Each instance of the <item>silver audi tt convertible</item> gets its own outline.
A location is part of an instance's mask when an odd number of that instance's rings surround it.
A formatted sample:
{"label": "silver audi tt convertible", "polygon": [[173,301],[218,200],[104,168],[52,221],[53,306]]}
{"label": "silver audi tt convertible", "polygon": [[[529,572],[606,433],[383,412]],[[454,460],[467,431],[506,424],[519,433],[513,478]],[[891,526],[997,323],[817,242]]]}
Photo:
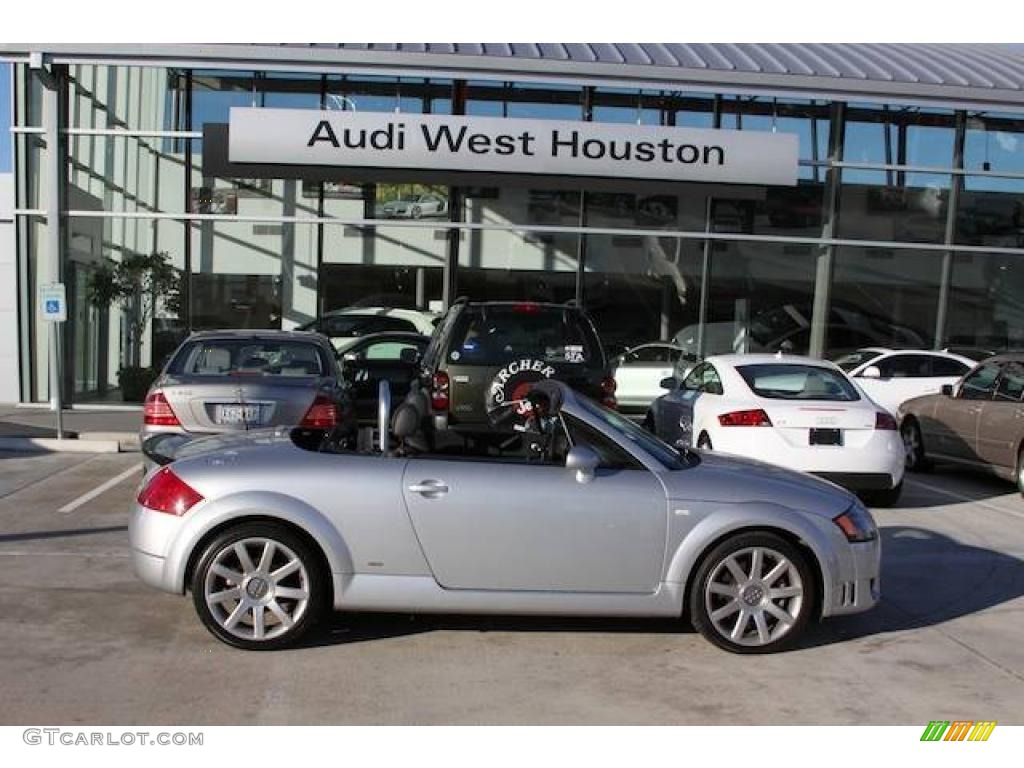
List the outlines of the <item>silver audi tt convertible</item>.
{"label": "silver audi tt convertible", "polygon": [[872,516],[852,494],[823,480],[747,460],[701,451],[678,452],[636,425],[552,380],[534,385],[523,402],[509,404],[523,418],[509,427],[505,439],[482,441],[431,431],[425,394],[414,390],[393,412],[383,385],[378,440],[361,452],[344,449],[308,430],[281,428],[205,438],[181,447],[143,480],[129,528],[135,572],[149,585],[180,595],[190,591],[201,621],[222,641],[246,649],[274,649],[296,642],[328,610],[664,617],[685,615],[708,640],[724,649],[742,653],[774,651],[794,643],[813,619],[868,610],[879,600],[880,542]]}

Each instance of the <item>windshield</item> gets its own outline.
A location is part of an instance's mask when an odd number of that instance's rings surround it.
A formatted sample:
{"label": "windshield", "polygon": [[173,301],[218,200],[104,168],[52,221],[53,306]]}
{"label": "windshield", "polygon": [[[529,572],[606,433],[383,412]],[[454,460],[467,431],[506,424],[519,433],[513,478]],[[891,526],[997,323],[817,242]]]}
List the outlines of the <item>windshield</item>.
{"label": "windshield", "polygon": [[690,464],[686,462],[678,451],[629,419],[614,411],[601,407],[597,403],[580,397],[578,401],[586,410],[603,424],[612,429],[628,441],[655,458],[666,468],[675,470],[688,468]]}
{"label": "windshield", "polygon": [[863,364],[880,357],[882,353],[876,351],[863,349],[841,355],[832,361],[845,371],[848,372]]}
{"label": "windshield", "polygon": [[571,363],[604,368],[603,352],[592,325],[578,310],[533,304],[516,304],[505,306],[492,306],[467,309],[460,317],[452,333],[449,358],[460,365],[476,365],[499,366],[517,357],[540,358],[549,363]]}
{"label": "windshield", "polygon": [[780,364],[760,364],[737,366],[737,370],[754,393],[761,397],[773,399],[835,401],[855,401],[860,399],[855,388],[842,373],[828,368],[810,365],[778,363]]}
{"label": "windshield", "polygon": [[307,342],[241,338],[198,340],[185,345],[171,362],[167,372],[172,375],[220,376],[322,376],[328,368],[318,345]]}

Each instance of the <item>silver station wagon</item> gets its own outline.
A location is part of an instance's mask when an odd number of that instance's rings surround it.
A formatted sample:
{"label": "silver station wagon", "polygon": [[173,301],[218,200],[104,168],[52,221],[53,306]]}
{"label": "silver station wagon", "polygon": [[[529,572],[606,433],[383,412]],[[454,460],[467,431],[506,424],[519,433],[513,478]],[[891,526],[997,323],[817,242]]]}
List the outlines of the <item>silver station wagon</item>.
{"label": "silver station wagon", "polygon": [[726,650],[746,653],[777,650],[795,642],[813,619],[868,610],[879,600],[880,543],[873,517],[852,494],[819,479],[747,460],[696,451],[678,452],[629,421],[553,380],[535,384],[526,396],[525,418],[505,439],[481,444],[431,430],[424,393],[414,390],[392,413],[386,389],[382,386],[380,432],[385,436],[362,454],[308,439],[302,430],[267,430],[195,440],[144,480],[129,526],[134,569],[147,584],[175,594],[190,592],[201,621],[222,641],[246,649],[274,649],[298,640],[326,610],[622,616],[687,616],[707,639]]}

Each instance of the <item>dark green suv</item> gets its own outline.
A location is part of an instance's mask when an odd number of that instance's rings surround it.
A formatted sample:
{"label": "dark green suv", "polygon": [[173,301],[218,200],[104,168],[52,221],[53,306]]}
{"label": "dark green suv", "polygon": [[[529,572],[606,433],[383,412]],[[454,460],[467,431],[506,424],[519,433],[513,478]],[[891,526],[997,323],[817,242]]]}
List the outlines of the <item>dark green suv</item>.
{"label": "dark green suv", "polygon": [[615,408],[615,382],[597,333],[588,315],[576,305],[527,302],[470,302],[461,298],[448,310],[436,329],[422,360],[421,383],[429,398],[434,429],[470,432],[488,431],[529,409],[524,397],[531,384],[546,378],[557,379],[606,406]]}

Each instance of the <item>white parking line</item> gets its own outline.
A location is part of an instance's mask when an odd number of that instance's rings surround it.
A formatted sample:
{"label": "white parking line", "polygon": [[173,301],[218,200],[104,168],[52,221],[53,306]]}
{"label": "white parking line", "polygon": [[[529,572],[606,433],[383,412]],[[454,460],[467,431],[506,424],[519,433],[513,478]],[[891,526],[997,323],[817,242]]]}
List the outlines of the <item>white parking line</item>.
{"label": "white parking line", "polygon": [[974,504],[987,509],[1020,518],[1024,519],[1024,513],[1017,511],[1004,508],[979,499],[974,498],[952,491],[934,486],[919,480],[906,478],[905,482],[909,484],[955,500]]}
{"label": "white parking line", "polygon": [[110,489],[122,482],[133,474],[138,475],[140,468],[139,466],[133,466],[90,491],[76,498],[59,509],[58,512],[66,514],[71,512]]}

